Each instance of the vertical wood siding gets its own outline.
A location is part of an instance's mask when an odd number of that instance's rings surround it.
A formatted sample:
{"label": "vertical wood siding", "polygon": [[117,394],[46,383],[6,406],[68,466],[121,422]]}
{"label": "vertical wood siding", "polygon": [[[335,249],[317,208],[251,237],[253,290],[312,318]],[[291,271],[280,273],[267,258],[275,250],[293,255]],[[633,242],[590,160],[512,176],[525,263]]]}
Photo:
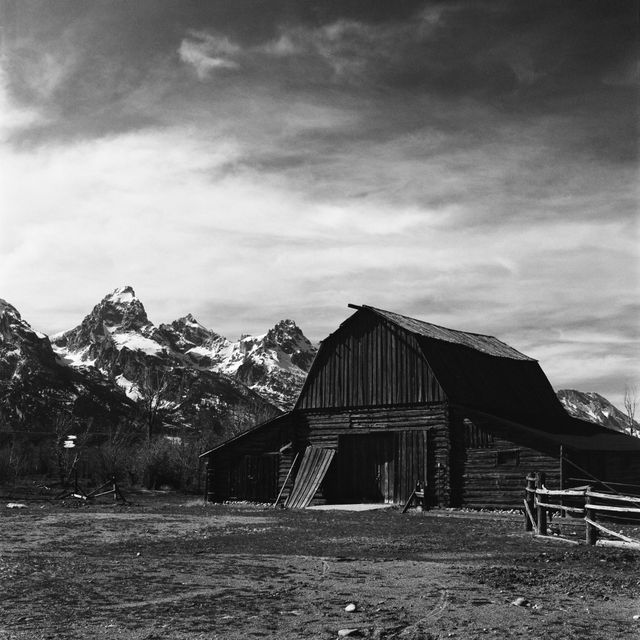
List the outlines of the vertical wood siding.
{"label": "vertical wood siding", "polygon": [[446,400],[443,391],[426,361],[416,338],[412,335],[370,314],[362,313],[353,315],[335,334],[330,336],[323,343],[296,406],[301,409],[322,408],[363,407],[410,404]]}

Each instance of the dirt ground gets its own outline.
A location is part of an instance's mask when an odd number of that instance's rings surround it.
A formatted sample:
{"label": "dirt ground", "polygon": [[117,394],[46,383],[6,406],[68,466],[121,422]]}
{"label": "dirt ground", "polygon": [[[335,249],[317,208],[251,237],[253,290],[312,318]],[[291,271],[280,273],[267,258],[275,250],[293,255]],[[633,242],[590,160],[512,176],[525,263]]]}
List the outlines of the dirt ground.
{"label": "dirt ground", "polygon": [[[339,630],[358,629],[350,637],[413,640],[443,638],[640,639],[640,599],[640,551],[572,545],[537,539],[523,532],[521,516],[440,510],[402,515],[398,509],[358,512],[276,510],[258,505],[204,505],[200,500],[167,494],[135,496],[130,506],[108,504],[81,506],[74,502],[28,501],[25,508],[8,508],[6,499],[0,505],[0,640],[91,639],[105,640],[299,638],[337,638]],[[526,607],[512,604],[516,598],[526,598]],[[355,613],[344,611],[349,602],[357,605]]]}

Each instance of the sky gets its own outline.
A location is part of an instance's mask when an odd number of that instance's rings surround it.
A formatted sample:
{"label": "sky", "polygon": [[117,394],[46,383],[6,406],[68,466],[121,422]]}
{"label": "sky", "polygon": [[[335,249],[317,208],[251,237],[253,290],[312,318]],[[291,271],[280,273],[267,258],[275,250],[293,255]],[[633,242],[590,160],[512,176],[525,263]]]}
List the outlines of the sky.
{"label": "sky", "polygon": [[597,391],[621,406],[625,387],[640,384],[640,300],[638,3],[633,0],[569,1],[458,0],[435,2],[360,0],[135,0],[0,0],[0,293],[36,329],[51,334],[76,326],[99,300],[117,287],[132,285],[156,325],[192,312],[201,323],[232,339],[244,333],[262,333],[282,318],[293,318],[311,340],[320,341],[352,313],[347,303],[372,305],[456,329],[494,335],[539,361],[554,387]]}

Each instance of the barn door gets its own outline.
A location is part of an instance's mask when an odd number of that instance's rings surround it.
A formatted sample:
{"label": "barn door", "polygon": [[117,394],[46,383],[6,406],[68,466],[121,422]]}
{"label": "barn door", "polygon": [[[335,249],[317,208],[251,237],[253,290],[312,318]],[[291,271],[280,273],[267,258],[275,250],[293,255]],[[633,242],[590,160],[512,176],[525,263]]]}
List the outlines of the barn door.
{"label": "barn door", "polygon": [[325,495],[330,502],[347,503],[393,502],[393,433],[375,433],[371,434],[344,435],[340,437],[335,463],[324,485]]}
{"label": "barn door", "polygon": [[409,430],[396,432],[394,436],[394,488],[393,501],[398,504],[406,504],[418,481],[427,488],[426,495],[427,499],[432,498],[435,487],[435,476],[433,472],[433,465],[429,463],[430,456],[428,430]]}

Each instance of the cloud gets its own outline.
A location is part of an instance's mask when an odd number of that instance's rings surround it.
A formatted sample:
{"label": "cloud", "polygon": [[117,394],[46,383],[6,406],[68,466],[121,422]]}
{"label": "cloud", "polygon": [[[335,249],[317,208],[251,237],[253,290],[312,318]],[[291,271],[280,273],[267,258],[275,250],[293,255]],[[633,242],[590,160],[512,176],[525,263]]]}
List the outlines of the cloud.
{"label": "cloud", "polygon": [[8,86],[7,74],[4,69],[0,66],[0,142],[6,141],[14,132],[24,130],[34,126],[42,124],[45,120],[41,113],[35,108],[24,108],[16,104],[12,98]]}
{"label": "cloud", "polygon": [[239,46],[225,37],[199,32],[191,32],[187,38],[183,39],[178,50],[179,57],[184,62],[192,66],[200,80],[206,80],[215,69],[236,69],[239,65],[233,58],[239,54],[241,50]]}
{"label": "cloud", "polygon": [[537,4],[500,2],[378,3],[370,10],[360,3],[283,4],[256,21],[255,4],[143,2],[87,5],[77,18],[72,10],[60,16],[49,2],[30,14],[31,25],[5,63],[4,84],[0,83],[1,291],[35,327],[50,332],[71,327],[113,287],[132,283],[156,323],[192,311],[211,328],[234,337],[242,331],[259,332],[285,315],[295,318],[314,339],[323,338],[347,316],[346,302],[372,304],[456,328],[494,334],[538,359],[556,385],[602,384],[607,389],[623,388],[638,353],[637,312],[628,303],[640,293],[637,212],[637,104],[630,86],[630,50],[621,12],[600,16],[595,6],[554,8],[552,16]]}

